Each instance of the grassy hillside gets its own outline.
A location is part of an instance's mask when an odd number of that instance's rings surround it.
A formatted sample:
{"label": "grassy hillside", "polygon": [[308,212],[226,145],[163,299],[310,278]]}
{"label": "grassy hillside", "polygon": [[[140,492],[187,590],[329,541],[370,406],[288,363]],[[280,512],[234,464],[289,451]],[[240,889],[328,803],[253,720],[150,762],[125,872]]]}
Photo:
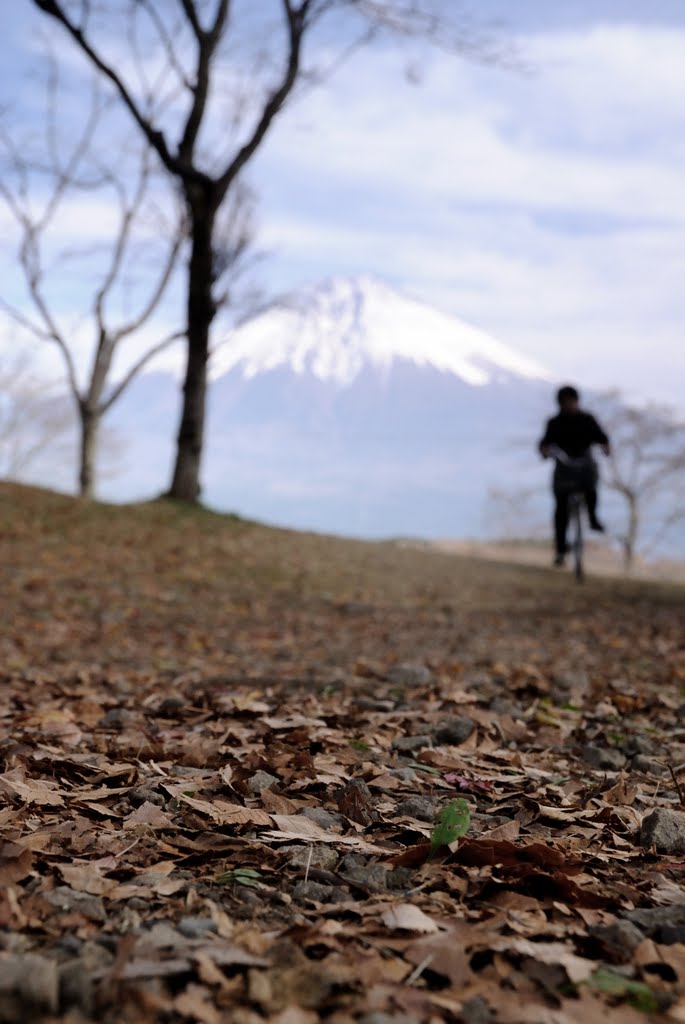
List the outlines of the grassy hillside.
{"label": "grassy hillside", "polygon": [[[0,489],[0,723],[0,1021],[293,1022],[380,1020],[534,1022],[676,1020],[685,992],[682,862],[685,834],[678,766],[685,762],[684,588],[600,578],[578,588],[565,573],[393,544],[373,544],[285,531],[160,501],[131,507],[93,505],[31,488],[2,485]],[[439,815],[453,820],[436,833]]]}

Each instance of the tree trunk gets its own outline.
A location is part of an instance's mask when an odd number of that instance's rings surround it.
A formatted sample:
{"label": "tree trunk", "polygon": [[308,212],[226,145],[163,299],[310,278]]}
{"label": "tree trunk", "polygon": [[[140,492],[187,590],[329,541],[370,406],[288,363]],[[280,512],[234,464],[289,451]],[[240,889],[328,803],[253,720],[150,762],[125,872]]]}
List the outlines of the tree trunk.
{"label": "tree trunk", "polygon": [[96,412],[82,405],[79,409],[80,425],[79,494],[90,501],[95,495],[95,469],[100,419]]}
{"label": "tree trunk", "polygon": [[639,519],[637,503],[635,496],[629,496],[628,501],[629,508],[627,528],[623,546],[624,548],[624,571],[629,574],[633,567],[636,548],[639,523]]}
{"label": "tree trunk", "polygon": [[201,491],[200,474],[203,450],[210,329],[216,310],[212,292],[214,279],[213,241],[215,209],[211,200],[205,194],[201,200],[196,197],[189,198],[191,221],[191,251],[188,280],[187,325],[187,359],[180,426],[177,439],[177,451],[169,497],[190,502],[197,502]]}

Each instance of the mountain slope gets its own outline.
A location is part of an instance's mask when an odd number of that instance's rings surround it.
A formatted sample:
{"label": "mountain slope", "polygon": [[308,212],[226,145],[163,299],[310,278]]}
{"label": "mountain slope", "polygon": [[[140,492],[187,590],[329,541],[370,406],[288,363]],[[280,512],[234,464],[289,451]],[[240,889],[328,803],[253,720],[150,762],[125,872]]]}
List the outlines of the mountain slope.
{"label": "mountain slope", "polygon": [[211,371],[214,380],[237,368],[248,378],[283,366],[296,373],[310,372],[316,378],[349,387],[366,366],[387,372],[396,360],[404,360],[419,368],[429,368],[454,375],[472,386],[484,386],[503,373],[529,379],[545,379],[549,376],[541,366],[517,353],[480,330],[403,295],[371,277],[333,279],[290,296],[240,327],[215,355]]}
{"label": "mountain slope", "polygon": [[[544,497],[545,477],[533,452],[536,437],[549,403],[550,383],[543,369],[482,332],[401,295],[378,282],[364,279],[337,279],[302,292],[244,325],[216,354],[212,367],[203,496],[212,505],[276,523],[353,535],[484,536],[484,509],[488,487],[520,486],[522,467],[531,471]],[[107,493],[113,497],[132,497],[162,489],[167,482],[179,388],[168,375],[143,376],[115,412],[112,422],[123,434],[136,430],[135,459],[125,482],[115,481]],[[515,438],[523,438],[522,454],[511,448]]]}

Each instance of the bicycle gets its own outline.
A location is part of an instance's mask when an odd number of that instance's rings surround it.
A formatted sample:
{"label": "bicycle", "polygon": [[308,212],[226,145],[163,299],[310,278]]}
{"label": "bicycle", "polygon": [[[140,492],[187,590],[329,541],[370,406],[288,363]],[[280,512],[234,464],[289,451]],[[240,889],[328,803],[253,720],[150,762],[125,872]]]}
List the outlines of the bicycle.
{"label": "bicycle", "polygon": [[572,486],[568,496],[569,525],[571,532],[571,540],[569,546],[569,551],[573,556],[574,574],[576,579],[579,583],[584,581],[585,577],[583,558],[584,550],[584,543],[582,523],[582,510],[585,500],[583,487],[581,482],[582,476],[587,471],[589,463],[587,457],[573,458],[556,445],[550,445],[547,450],[547,454],[551,457],[561,466],[570,471],[569,478],[577,475],[578,481],[577,486]]}

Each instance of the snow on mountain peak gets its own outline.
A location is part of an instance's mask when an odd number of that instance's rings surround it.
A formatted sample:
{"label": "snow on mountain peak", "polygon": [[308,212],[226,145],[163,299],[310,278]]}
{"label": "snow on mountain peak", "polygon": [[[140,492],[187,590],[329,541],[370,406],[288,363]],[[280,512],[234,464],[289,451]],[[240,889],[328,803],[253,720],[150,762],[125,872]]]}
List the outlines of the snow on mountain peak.
{"label": "snow on mountain peak", "polygon": [[248,379],[268,370],[287,367],[298,373],[309,372],[320,379],[348,386],[367,365],[386,371],[398,359],[454,375],[473,386],[484,386],[501,372],[530,379],[548,379],[548,374],[538,363],[520,355],[482,331],[404,295],[371,277],[340,278],[299,291],[242,324],[212,356],[211,373],[213,380],[238,367]]}

